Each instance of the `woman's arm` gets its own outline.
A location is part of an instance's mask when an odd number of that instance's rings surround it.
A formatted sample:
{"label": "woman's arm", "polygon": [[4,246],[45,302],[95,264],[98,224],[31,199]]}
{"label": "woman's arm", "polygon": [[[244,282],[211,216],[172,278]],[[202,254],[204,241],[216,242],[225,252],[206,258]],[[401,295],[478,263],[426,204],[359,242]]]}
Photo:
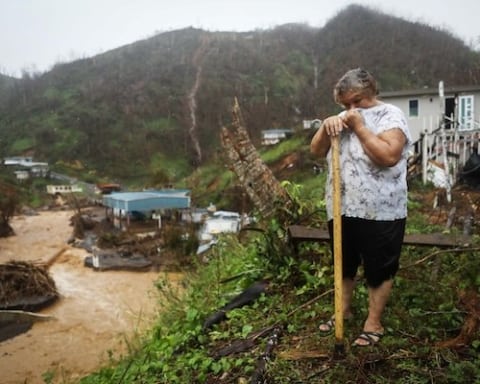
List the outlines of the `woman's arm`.
{"label": "woman's arm", "polygon": [[376,135],[365,127],[364,127],[355,131],[367,156],[375,163],[380,166],[389,167],[396,165],[401,158],[402,153],[406,140],[404,133],[398,128],[390,129],[380,134]]}
{"label": "woman's arm", "polygon": [[348,110],[344,117],[344,121],[347,126],[355,132],[367,156],[377,165],[387,167],[391,167],[397,164],[400,159],[407,139],[400,128],[393,128],[379,134],[375,134],[366,127],[362,115],[356,110]]}
{"label": "woman's arm", "polygon": [[331,116],[324,120],[321,126],[315,134],[311,142],[310,147],[312,153],[320,157],[326,157],[331,145],[331,141],[330,136],[334,136],[339,135],[343,128],[345,124],[342,118],[338,116]]}

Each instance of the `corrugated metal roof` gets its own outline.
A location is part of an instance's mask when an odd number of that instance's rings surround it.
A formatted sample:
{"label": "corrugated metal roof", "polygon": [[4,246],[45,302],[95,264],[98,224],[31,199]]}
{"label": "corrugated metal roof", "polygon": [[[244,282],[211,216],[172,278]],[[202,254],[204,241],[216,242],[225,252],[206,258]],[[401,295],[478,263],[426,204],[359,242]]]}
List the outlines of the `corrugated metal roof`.
{"label": "corrugated metal roof", "polygon": [[[434,95],[438,95],[439,91],[437,86],[437,88],[429,88],[413,89],[396,91],[392,91],[380,92],[379,96],[382,98],[398,97],[409,96]],[[480,85],[471,85],[469,86],[457,86],[445,87],[444,94],[449,94],[471,92],[480,92]]]}
{"label": "corrugated metal roof", "polygon": [[160,190],[136,192],[118,192],[103,196],[103,204],[108,207],[120,209],[127,212],[138,211],[142,212],[151,211],[159,209],[173,209],[190,208],[190,190],[168,190]]}

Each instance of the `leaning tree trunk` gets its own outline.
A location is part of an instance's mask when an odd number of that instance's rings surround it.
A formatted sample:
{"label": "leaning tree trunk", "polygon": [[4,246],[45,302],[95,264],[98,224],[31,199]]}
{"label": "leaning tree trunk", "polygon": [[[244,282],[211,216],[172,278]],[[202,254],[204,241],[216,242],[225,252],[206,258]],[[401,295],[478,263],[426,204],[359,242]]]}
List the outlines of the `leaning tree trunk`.
{"label": "leaning tree trunk", "polygon": [[242,186],[250,198],[255,207],[263,217],[273,215],[279,207],[288,208],[292,206],[292,201],[286,191],[275,177],[270,169],[262,160],[252,143],[245,127],[237,99],[235,99],[232,111],[232,121],[230,129],[222,126],[221,135],[221,141],[226,153],[226,159],[230,168],[237,176]]}

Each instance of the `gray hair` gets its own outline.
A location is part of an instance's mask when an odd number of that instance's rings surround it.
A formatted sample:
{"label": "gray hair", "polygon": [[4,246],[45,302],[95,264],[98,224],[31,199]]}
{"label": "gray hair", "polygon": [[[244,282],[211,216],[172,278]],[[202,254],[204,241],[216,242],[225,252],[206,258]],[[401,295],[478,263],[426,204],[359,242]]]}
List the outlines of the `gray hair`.
{"label": "gray hair", "polygon": [[369,72],[365,70],[360,68],[356,68],[348,71],[340,78],[334,88],[334,98],[338,103],[338,99],[342,97],[346,93],[351,91],[355,91],[360,92],[366,96],[372,97],[378,95],[378,90],[377,83],[375,79]]}

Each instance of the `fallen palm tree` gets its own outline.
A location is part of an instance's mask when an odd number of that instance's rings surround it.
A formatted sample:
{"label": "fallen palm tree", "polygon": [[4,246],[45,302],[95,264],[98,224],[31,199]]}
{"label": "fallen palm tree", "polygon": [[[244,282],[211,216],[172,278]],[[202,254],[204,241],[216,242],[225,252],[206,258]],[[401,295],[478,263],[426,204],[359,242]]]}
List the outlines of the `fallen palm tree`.
{"label": "fallen palm tree", "polygon": [[229,167],[237,176],[241,185],[262,217],[268,217],[279,213],[279,208],[288,209],[292,207],[293,202],[287,192],[275,177],[272,171],[262,160],[256,149],[253,145],[248,134],[240,109],[237,99],[235,99],[232,109],[232,122],[230,128],[222,127],[221,134],[221,139],[222,145],[225,151],[225,159]]}

